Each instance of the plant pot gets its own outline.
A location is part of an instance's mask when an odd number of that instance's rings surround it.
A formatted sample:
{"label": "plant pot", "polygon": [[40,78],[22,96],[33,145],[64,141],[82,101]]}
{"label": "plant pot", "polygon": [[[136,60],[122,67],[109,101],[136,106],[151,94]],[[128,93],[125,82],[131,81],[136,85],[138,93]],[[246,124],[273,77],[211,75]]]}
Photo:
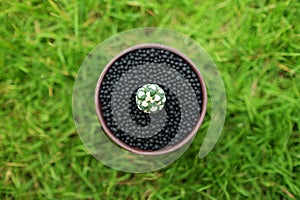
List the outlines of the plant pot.
{"label": "plant pot", "polygon": [[[170,47],[158,44],[141,44],[125,50],[111,60],[106,66],[100,76],[97,83],[95,93],[95,100],[96,112],[99,120],[105,133],[114,143],[131,152],[144,155],[159,155],[175,151],[179,149],[192,140],[200,127],[204,118],[206,112],[207,96],[205,84],[201,74],[197,68],[189,58],[177,50]],[[145,89],[140,96],[145,99],[139,100],[138,92],[140,88]],[[150,83],[157,91],[148,88],[151,93],[146,90]],[[146,99],[145,107],[139,105],[139,103]],[[157,94],[165,95],[155,98]],[[164,91],[160,93],[154,93],[158,91]],[[166,97],[163,103],[160,101]]]}

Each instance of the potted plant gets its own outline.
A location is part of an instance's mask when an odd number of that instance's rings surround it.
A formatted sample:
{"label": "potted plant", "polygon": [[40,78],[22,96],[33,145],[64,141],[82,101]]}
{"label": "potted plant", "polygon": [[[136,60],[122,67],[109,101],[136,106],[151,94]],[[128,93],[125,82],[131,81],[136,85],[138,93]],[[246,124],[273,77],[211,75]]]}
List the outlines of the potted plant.
{"label": "potted plant", "polygon": [[160,155],[177,150],[192,139],[201,125],[206,112],[207,96],[205,84],[200,72],[190,59],[185,55],[176,49],[160,44],[141,44],[125,50],[112,59],[106,66],[98,80],[95,92],[95,100],[96,112],[99,120],[106,135],[115,143],[121,147],[133,153],[145,155]]}

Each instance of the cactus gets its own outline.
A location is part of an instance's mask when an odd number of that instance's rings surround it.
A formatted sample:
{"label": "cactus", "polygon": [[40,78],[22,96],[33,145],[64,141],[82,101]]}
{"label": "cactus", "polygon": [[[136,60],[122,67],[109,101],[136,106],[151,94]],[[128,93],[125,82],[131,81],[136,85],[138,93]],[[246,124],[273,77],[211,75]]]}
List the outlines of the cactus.
{"label": "cactus", "polygon": [[161,87],[160,87],[156,84],[146,84],[137,90],[136,95],[136,101],[138,108],[146,113],[153,113],[162,110],[166,101],[166,98],[165,93]]}

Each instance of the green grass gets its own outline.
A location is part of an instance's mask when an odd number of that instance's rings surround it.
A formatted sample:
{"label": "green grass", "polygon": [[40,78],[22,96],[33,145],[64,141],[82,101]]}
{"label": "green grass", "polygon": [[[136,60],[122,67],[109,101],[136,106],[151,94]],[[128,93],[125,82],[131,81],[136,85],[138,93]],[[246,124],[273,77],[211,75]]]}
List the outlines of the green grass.
{"label": "green grass", "polygon": [[[0,5],[0,181],[0,199],[172,199],[300,199],[300,22],[300,1],[251,0],[203,1],[175,0],[167,1],[88,1],[7,1],[1,0]],[[201,44],[209,53],[216,62],[225,82],[228,102],[226,123],[221,138],[211,153],[202,160],[197,157],[203,137],[200,132],[206,130],[209,123],[207,119],[190,149],[178,160],[166,168],[153,173],[135,174],[119,172],[104,166],[90,155],[79,139],[73,122],[71,105],[72,89],[77,72],[86,55],[100,42],[119,32],[143,26],[155,26],[171,28],[190,36]]]}

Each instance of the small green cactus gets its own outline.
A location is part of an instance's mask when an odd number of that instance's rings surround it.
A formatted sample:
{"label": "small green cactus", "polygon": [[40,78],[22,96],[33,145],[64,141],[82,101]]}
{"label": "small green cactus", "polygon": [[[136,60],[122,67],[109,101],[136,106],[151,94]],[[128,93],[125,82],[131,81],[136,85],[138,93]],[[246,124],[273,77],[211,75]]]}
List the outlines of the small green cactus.
{"label": "small green cactus", "polygon": [[160,87],[156,84],[146,84],[137,90],[136,97],[136,103],[139,109],[145,112],[146,113],[153,113],[162,110],[166,101],[166,98],[165,93],[161,87]]}

